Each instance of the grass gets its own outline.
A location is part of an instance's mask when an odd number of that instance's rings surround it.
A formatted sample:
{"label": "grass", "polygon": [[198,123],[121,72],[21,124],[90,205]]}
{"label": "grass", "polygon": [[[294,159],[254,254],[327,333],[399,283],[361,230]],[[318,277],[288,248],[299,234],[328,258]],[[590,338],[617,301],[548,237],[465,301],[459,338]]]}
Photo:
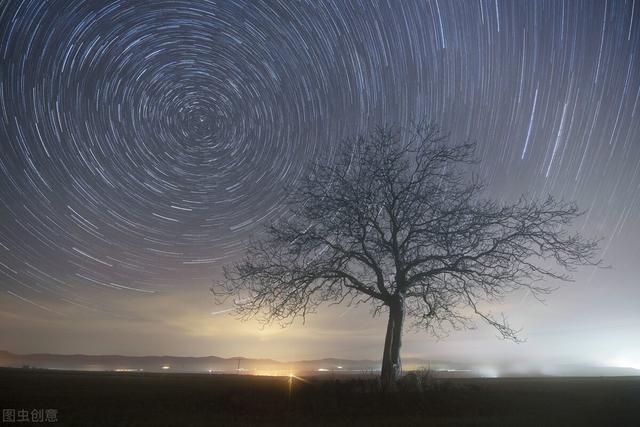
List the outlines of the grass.
{"label": "grass", "polygon": [[[274,425],[398,426],[417,425],[440,426],[529,426],[568,425],[627,426],[640,425],[640,377],[605,378],[516,378],[431,380],[422,392],[403,391],[393,395],[383,394],[376,390],[375,380],[350,378],[334,379],[308,378],[308,383],[294,380],[292,394],[289,399],[288,378],[228,375],[128,373],[6,369],[0,367],[0,406],[4,408],[25,409],[54,408],[58,410],[58,423],[47,425],[74,426],[226,426]],[[16,422],[12,425],[42,425]]]}

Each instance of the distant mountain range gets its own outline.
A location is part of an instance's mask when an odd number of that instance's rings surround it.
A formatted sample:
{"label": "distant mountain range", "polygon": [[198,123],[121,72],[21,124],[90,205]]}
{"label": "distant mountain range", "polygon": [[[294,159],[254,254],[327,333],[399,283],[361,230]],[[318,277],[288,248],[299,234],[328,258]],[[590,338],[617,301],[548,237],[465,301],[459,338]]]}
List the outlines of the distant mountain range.
{"label": "distant mountain range", "polygon": [[[376,374],[380,368],[380,362],[373,360],[325,359],[282,362],[269,359],[255,359],[239,357],[223,358],[214,356],[200,357],[150,356],[36,354],[22,355],[0,350],[0,367],[51,369],[91,371],[133,371],[156,372],[201,373],[233,373],[263,375],[286,375],[293,373],[300,375]],[[404,370],[430,369],[440,377],[554,376],[640,376],[639,369],[573,364],[567,364],[539,367],[523,366],[517,363],[505,363],[495,366],[481,365],[470,363],[454,363],[442,361],[430,361],[413,358],[407,358],[402,361]]]}
{"label": "distant mountain range", "polygon": [[154,356],[89,355],[76,354],[72,355],[50,354],[31,354],[23,355],[0,351],[0,366],[7,367],[25,367],[49,369],[81,370],[94,371],[136,371],[159,372],[208,373],[232,373],[265,374],[269,373],[286,374],[290,372],[329,372],[334,371],[341,372],[365,372],[379,369],[380,362],[368,360],[352,360],[332,359],[310,360],[291,362],[281,362],[269,359],[253,359],[241,357],[223,358],[214,356],[200,357]]}

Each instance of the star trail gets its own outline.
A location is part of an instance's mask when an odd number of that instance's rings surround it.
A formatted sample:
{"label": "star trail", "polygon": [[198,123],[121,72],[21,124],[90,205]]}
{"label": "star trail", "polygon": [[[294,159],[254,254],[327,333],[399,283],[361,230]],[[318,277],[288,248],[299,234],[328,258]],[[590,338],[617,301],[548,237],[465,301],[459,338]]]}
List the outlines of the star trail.
{"label": "star trail", "polygon": [[[7,0],[0,2],[0,304],[6,329],[11,329],[14,348],[28,348],[19,336],[24,319],[55,318],[58,324],[47,331],[49,335],[89,316],[134,316],[147,320],[164,296],[186,293],[208,301],[208,287],[223,265],[241,255],[246,239],[266,222],[283,214],[286,191],[305,171],[305,164],[333,150],[337,142],[383,123],[405,124],[426,116],[450,131],[452,141],[477,140],[479,162],[476,172],[486,180],[493,197],[540,196],[549,193],[577,202],[586,212],[579,224],[582,230],[603,237],[604,258],[614,269],[580,275],[582,307],[568,294],[549,301],[554,315],[591,309],[631,332],[640,320],[625,304],[639,297],[640,228],[640,3],[636,0],[582,1],[309,1],[76,1]],[[215,323],[207,308],[198,307],[190,315]],[[369,314],[349,313],[364,322]]]}

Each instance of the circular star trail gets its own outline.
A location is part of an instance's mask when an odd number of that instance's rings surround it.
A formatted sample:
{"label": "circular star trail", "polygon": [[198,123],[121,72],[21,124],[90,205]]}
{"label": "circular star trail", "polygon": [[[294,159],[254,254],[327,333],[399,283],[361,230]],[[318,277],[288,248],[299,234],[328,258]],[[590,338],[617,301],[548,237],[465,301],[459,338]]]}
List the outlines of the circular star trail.
{"label": "circular star trail", "polygon": [[640,237],[638,220],[640,173],[640,7],[636,1],[465,1],[321,2],[107,1],[2,1],[0,32],[0,287],[18,303],[29,303],[47,311],[52,300],[91,301],[92,292],[150,292],[207,282],[224,263],[243,251],[243,240],[265,222],[283,213],[284,189],[305,172],[305,163],[331,151],[336,142],[382,123],[405,123],[425,116],[444,125],[453,140],[478,140],[480,171],[498,195],[554,193],[575,200],[589,212],[582,225],[608,236],[607,251],[624,251],[631,244],[620,235]]}

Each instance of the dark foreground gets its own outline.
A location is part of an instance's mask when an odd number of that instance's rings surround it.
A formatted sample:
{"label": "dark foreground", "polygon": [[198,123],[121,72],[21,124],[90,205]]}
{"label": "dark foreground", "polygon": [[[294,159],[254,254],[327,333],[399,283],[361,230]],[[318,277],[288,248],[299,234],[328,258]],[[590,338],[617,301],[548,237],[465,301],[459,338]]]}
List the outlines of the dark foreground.
{"label": "dark foreground", "polygon": [[30,416],[33,409],[57,409],[57,422],[20,422],[2,421],[1,426],[49,425],[66,426],[137,426],[326,425],[350,426],[357,425],[378,426],[435,425],[452,426],[483,425],[526,426],[569,425],[640,426],[640,378],[534,378],[431,380],[423,392],[404,391],[394,395],[386,395],[375,391],[374,381],[351,379],[309,379],[309,384],[294,379],[290,398],[288,378],[223,375],[79,372],[9,369],[0,369],[0,405],[3,409],[28,410]]}

